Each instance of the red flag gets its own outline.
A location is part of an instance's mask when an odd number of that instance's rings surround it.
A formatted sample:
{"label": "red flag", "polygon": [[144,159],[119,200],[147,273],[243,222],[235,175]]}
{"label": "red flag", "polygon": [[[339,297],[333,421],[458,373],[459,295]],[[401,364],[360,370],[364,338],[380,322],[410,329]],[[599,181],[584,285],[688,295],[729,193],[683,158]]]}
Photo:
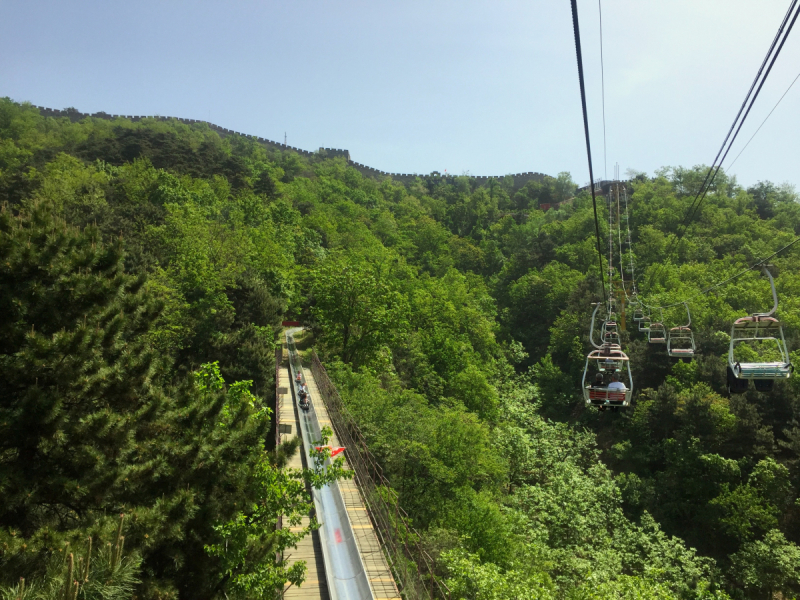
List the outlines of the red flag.
{"label": "red flag", "polygon": [[334,447],[330,445],[325,445],[327,446],[316,446],[315,449],[320,452],[323,448],[327,448],[331,450],[331,457],[334,457],[343,452],[346,449],[343,447]]}

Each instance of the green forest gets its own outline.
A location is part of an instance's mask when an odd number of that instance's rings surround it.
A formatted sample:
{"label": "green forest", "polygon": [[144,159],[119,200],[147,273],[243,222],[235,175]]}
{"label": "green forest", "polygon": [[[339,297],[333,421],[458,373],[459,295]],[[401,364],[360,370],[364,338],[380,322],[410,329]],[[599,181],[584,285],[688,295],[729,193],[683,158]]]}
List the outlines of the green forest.
{"label": "green forest", "polygon": [[[581,385],[593,304],[603,301],[591,198],[566,172],[517,188],[509,175],[482,185],[469,176],[421,178],[409,185],[366,178],[344,161],[266,149],[247,136],[220,137],[205,124],[152,119],[44,118],[35,107],[3,99],[0,106],[0,599],[279,599],[287,583],[303,586],[305,567],[280,560],[310,529],[275,529],[279,517],[296,526],[312,507],[306,485],[323,486],[325,476],[286,467],[297,444],[274,445],[275,354],[283,320],[300,320],[411,520],[454,599],[800,599],[800,379],[777,381],[772,391],[729,395],[725,383],[731,322],[773,306],[769,282],[755,269],[706,294],[699,293],[785,246],[800,234],[800,198],[791,187],[762,182],[747,189],[721,171],[697,214],[681,236],[684,217],[705,177],[706,167],[665,167],[653,176],[636,173],[626,185],[638,291],[651,307],[690,301],[697,352],[690,362],[671,358],[632,324],[620,334],[635,380],[632,406],[615,412],[584,406]],[[800,364],[800,243],[771,258],[786,337],[795,364]],[[666,327],[686,324],[686,309],[680,304],[662,312]],[[608,208],[601,197],[597,206],[602,239],[609,234]]]}

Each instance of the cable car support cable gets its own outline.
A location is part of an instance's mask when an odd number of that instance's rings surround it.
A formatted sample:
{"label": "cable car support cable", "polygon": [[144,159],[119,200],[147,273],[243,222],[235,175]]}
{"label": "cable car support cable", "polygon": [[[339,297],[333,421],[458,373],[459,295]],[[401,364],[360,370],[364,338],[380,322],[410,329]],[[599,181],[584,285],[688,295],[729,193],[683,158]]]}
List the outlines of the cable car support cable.
{"label": "cable car support cable", "polygon": [[732,276],[726,279],[712,285],[695,295],[680,301],[666,305],[654,307],[641,303],[650,310],[659,310],[666,309],[688,303],[695,299],[700,297],[719,287],[736,279],[750,271],[765,264],[766,262],[800,241],[800,235],[792,241],[770,255],[758,261],[751,266],[744,269]]}
{"label": "cable car support cable", "polygon": [[783,99],[788,93],[800,77],[800,72],[798,74],[765,118],[751,137],[737,155],[731,163],[728,168],[731,169],[738,159],[769,118],[776,109]]}
{"label": "cable car support cable", "polygon": [[605,277],[603,271],[603,255],[602,251],[594,181],[589,130],[583,69],[577,4],[577,0],[571,0],[574,33],[581,98],[582,109],[587,152],[594,217],[600,276],[601,280],[604,302],[608,298],[605,285]]}
{"label": "cable car support cable", "polygon": [[[789,35],[800,12],[797,0],[792,1],[743,102],[701,186],[686,212],[684,219],[676,236],[676,241],[681,239],[685,235],[689,225],[696,215],[712,184],[746,119]],[[664,269],[661,265],[648,279],[648,291],[651,287],[657,273]]]}
{"label": "cable car support cable", "polygon": [[627,195],[627,186],[623,186],[623,190],[625,209],[625,216],[627,232],[627,236],[626,241],[628,248],[630,262],[631,282],[632,295],[635,299],[637,295],[634,262],[632,248],[632,242],[630,226],[630,219]]}
{"label": "cable car support cable", "polygon": [[[682,225],[684,230],[678,236],[678,240],[684,235],[705,197],[743,125],[788,37],[800,11],[796,9],[799,0],[793,0],[781,24],[744,100],[714,161],[711,166],[701,187],[688,209]],[[769,61],[769,65],[764,73],[764,69]],[[794,17],[790,16],[794,10]]]}
{"label": "cable car support cable", "polygon": [[602,9],[601,4],[602,0],[598,0],[599,22],[600,46],[601,79],[602,114],[603,120],[603,139],[604,161],[604,178],[607,179],[607,155],[606,132],[605,106],[604,85],[604,71],[603,48],[602,14]]}

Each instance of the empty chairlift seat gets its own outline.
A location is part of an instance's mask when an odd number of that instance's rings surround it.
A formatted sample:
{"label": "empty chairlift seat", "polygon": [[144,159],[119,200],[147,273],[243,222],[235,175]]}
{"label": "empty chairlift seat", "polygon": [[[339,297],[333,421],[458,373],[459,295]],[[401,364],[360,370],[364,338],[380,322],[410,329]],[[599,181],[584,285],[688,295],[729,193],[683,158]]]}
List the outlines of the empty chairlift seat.
{"label": "empty chairlift seat", "polygon": [[602,328],[602,341],[604,345],[619,346],[620,342],[617,323],[614,321],[604,321]]}
{"label": "empty chairlift seat", "polygon": [[[780,321],[776,317],[760,315],[750,315],[736,320],[732,326],[729,350],[729,366],[737,379],[778,379],[789,378],[793,370]],[[754,357],[749,360],[736,360],[735,355],[737,345],[746,343],[753,351],[747,354],[756,355],[760,349],[762,356],[765,352],[769,353],[763,360],[759,360]]]}
{"label": "empty chairlift seat", "polygon": [[689,327],[679,326],[670,329],[667,344],[667,350],[669,357],[690,358],[694,356],[695,352],[695,344],[693,334]]}
{"label": "empty chairlift seat", "polygon": [[674,327],[669,330],[667,344],[667,351],[669,356],[681,358],[690,358],[694,356],[696,348],[693,333],[690,328],[691,322],[691,315],[689,310],[688,303],[684,303],[688,319],[688,323],[684,326]]}
{"label": "empty chairlift seat", "polygon": [[742,393],[747,390],[750,380],[754,381],[755,386],[758,391],[766,392],[771,390],[775,380],[789,378],[793,370],[781,323],[774,315],[778,308],[778,299],[773,278],[767,267],[762,265],[762,270],[769,280],[774,302],[772,310],[767,313],[754,313],[749,316],[737,319],[732,325],[730,338],[727,375],[727,385],[730,393]]}
{"label": "empty chairlift seat", "polygon": [[657,322],[650,323],[647,331],[648,335],[648,341],[652,344],[661,344],[666,343],[666,332],[663,323]]}

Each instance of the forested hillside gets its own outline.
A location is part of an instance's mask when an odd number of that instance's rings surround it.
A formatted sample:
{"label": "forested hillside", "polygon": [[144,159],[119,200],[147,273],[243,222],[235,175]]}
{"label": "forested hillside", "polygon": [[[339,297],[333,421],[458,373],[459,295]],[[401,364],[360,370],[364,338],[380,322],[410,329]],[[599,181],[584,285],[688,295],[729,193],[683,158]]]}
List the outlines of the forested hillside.
{"label": "forested hillside", "polygon": [[[800,586],[800,379],[777,382],[773,391],[729,396],[724,385],[729,330],[734,318],[772,307],[769,283],[755,270],[690,302],[698,352],[693,361],[675,361],[631,327],[621,335],[636,381],[633,405],[619,413],[584,407],[580,388],[592,307],[601,297],[591,198],[566,173],[516,189],[507,177],[479,188],[469,176],[421,180],[410,186],[365,178],[341,159],[308,161],[237,136],[222,139],[204,125],[175,122],[44,118],[32,107],[0,99],[0,546],[0,598],[66,598],[76,590],[84,598],[277,598],[286,581],[301,583],[303,572],[275,559],[307,531],[274,530],[280,513],[296,524],[309,507],[303,479],[320,485],[315,472],[295,473],[283,466],[292,447],[274,448],[269,407],[274,403],[274,345],[282,318],[300,319],[313,333],[314,344],[455,598],[688,599],[797,598]],[[652,307],[681,301],[783,247],[800,233],[800,199],[792,189],[763,182],[748,190],[721,174],[684,236],[676,237],[705,170],[675,167],[629,182],[632,243],[640,292]],[[800,364],[800,243],[772,259],[788,346]],[[686,321],[681,305],[663,313],[668,327]],[[601,227],[607,228],[606,205],[599,203]]]}

